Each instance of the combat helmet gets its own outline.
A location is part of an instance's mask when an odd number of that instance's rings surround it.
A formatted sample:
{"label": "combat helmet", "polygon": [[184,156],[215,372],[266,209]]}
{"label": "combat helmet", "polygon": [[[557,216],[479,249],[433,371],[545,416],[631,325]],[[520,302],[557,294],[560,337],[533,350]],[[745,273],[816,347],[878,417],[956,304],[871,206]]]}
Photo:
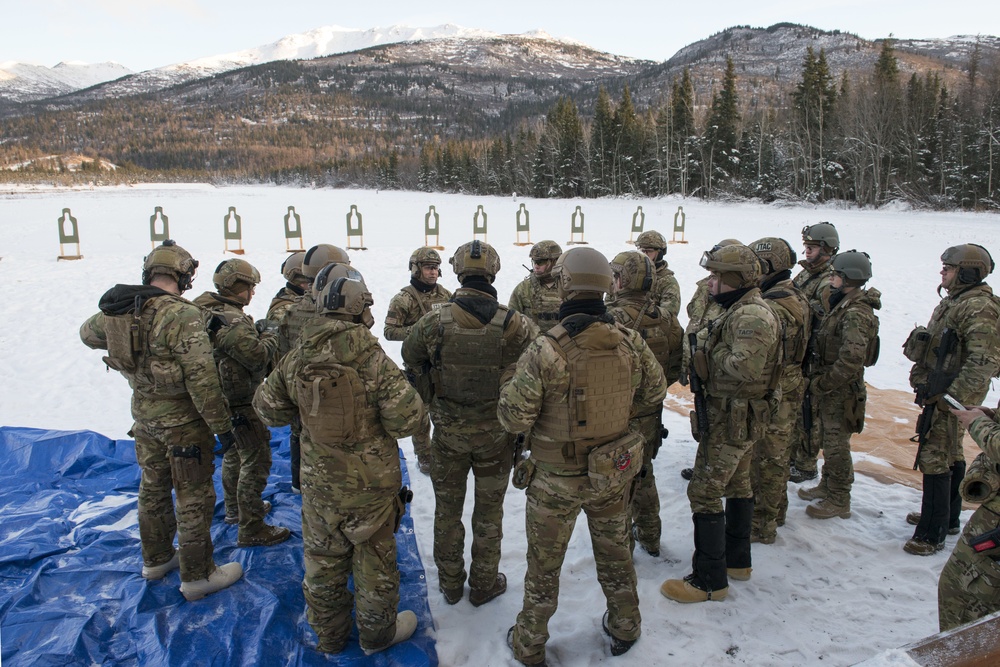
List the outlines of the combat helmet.
{"label": "combat helmet", "polygon": [[655,276],[655,268],[651,259],[643,253],[638,251],[628,251],[617,254],[610,264],[613,274],[619,277],[621,291],[637,291],[648,292],[652,287]]}
{"label": "combat helmet", "polygon": [[360,272],[346,264],[329,264],[317,275],[313,286],[317,312],[333,319],[339,319],[363,324],[369,328],[375,324],[370,309],[374,302],[372,295],[368,289]]}
{"label": "combat helmet", "polygon": [[703,254],[700,263],[702,267],[712,272],[720,274],[721,281],[726,285],[734,289],[740,289],[757,285],[760,274],[760,261],[755,253],[749,247],[736,243],[713,249]]}
{"label": "combat helmet", "polygon": [[315,299],[318,303],[320,292],[331,282],[339,278],[345,278],[366,284],[362,274],[356,269],[347,264],[331,263],[323,267],[319,272],[313,281],[312,288],[312,293]]}
{"label": "combat helmet", "polygon": [[213,282],[219,294],[223,296],[232,297],[243,292],[248,288],[252,288],[261,282],[261,277],[259,271],[244,259],[236,258],[231,258],[222,261],[217,267],[213,276]]}
{"label": "combat helmet", "polygon": [[307,251],[303,260],[302,271],[305,277],[310,279],[314,279],[321,269],[325,266],[332,263],[350,264],[350,258],[347,252],[341,248],[330,244],[318,244]]}
{"label": "combat helmet", "polygon": [[533,245],[529,253],[529,257],[533,262],[538,261],[555,261],[563,252],[559,244],[551,240],[543,240]]}
{"label": "combat helmet", "polygon": [[872,276],[872,267],[869,255],[863,251],[851,250],[839,254],[834,257],[832,264],[832,270],[842,276],[845,285],[853,287],[859,287],[865,284]]}
{"label": "combat helmet", "polygon": [[193,259],[190,253],[178,245],[172,239],[167,239],[144,258],[141,283],[148,286],[156,275],[169,275],[177,281],[180,293],[190,289],[199,264],[197,260]]}
{"label": "combat helmet", "polygon": [[766,276],[775,274],[779,272],[792,269],[797,264],[797,255],[785,239],[774,237],[764,237],[752,243],[750,247],[760,259],[762,263],[762,272]]}
{"label": "combat helmet", "polygon": [[557,284],[559,296],[563,299],[584,298],[600,298],[601,294],[611,292],[613,285],[613,275],[611,267],[604,255],[595,249],[587,247],[576,247],[568,250],[559,257],[551,272]]}
{"label": "combat helmet", "polygon": [[422,266],[426,265],[438,267],[438,275],[441,275],[440,265],[442,262],[440,255],[435,249],[428,247],[421,247],[414,251],[411,255],[408,262],[408,268],[412,278],[420,279],[421,275],[420,271]]}
{"label": "combat helmet", "polygon": [[459,246],[449,261],[460,282],[471,276],[484,276],[491,284],[501,267],[499,255],[492,246],[483,241],[476,240]]}
{"label": "combat helmet", "polygon": [[641,250],[646,249],[654,249],[659,251],[655,261],[660,261],[664,258],[667,248],[667,242],[664,236],[660,233],[656,231],[651,230],[640,233],[635,242],[636,247]]}
{"label": "combat helmet", "polygon": [[306,253],[303,251],[297,251],[286,258],[281,266],[281,273],[288,283],[295,283],[298,281],[311,281],[303,272],[302,269]]}
{"label": "combat helmet", "polygon": [[957,278],[960,284],[969,285],[981,282],[994,271],[995,265],[991,255],[985,247],[977,244],[964,244],[947,248],[941,256],[942,264],[959,267]]}
{"label": "combat helmet", "polygon": [[822,222],[811,225],[806,225],[802,230],[803,245],[819,245],[827,254],[834,255],[839,249],[839,235],[834,225],[828,222]]}

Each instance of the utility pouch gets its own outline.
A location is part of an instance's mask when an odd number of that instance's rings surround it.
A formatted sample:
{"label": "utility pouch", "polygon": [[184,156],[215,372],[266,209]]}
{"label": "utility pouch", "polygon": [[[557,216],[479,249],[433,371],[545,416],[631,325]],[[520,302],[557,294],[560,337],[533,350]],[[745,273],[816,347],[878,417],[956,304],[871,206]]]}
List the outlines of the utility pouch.
{"label": "utility pouch", "polygon": [[523,490],[529,486],[535,471],[535,465],[530,457],[519,460],[514,466],[512,478],[512,484],[516,489]]}
{"label": "utility pouch", "polygon": [[139,317],[133,313],[105,317],[105,332],[107,344],[108,355],[103,357],[104,363],[110,368],[117,371],[131,374],[137,370],[137,358],[141,345],[139,330]]}
{"label": "utility pouch", "polygon": [[910,333],[903,345],[903,353],[906,358],[913,362],[923,362],[927,353],[927,347],[930,340],[931,336],[926,327],[920,326],[916,326]]}
{"label": "utility pouch", "polygon": [[200,446],[194,445],[188,447],[178,446],[172,447],[170,455],[170,466],[172,476],[175,482],[194,483],[203,481],[211,477],[210,468],[202,465],[202,454]]}
{"label": "utility pouch", "polygon": [[643,458],[644,438],[640,432],[629,432],[624,435],[606,444],[594,448],[588,455],[588,475],[595,490],[604,491],[613,485],[620,484],[638,473],[642,465]]}
{"label": "utility pouch", "polygon": [[968,537],[968,544],[977,554],[985,556],[994,560],[1000,562],[1000,526],[985,533],[975,536]]}
{"label": "utility pouch", "polygon": [[866,351],[866,358],[864,364],[865,367],[872,367],[877,363],[880,352],[880,338],[877,334],[869,344]]}
{"label": "utility pouch", "polygon": [[852,433],[861,433],[863,430],[866,410],[867,396],[867,392],[864,387],[855,385],[854,390],[844,400],[844,426]]}
{"label": "utility pouch", "polygon": [[959,491],[962,498],[971,503],[983,503],[992,500],[1000,490],[1000,473],[998,473],[996,464],[983,453],[980,453],[969,466],[965,476],[961,482]]}
{"label": "utility pouch", "polygon": [[730,399],[728,406],[728,432],[730,440],[738,442],[747,442],[751,437],[749,426],[749,416],[750,408],[748,399]]}
{"label": "utility pouch", "polygon": [[696,410],[691,410],[689,413],[689,418],[692,437],[696,442],[700,442],[702,435],[700,431],[698,415]]}
{"label": "utility pouch", "polygon": [[698,377],[707,382],[709,378],[709,369],[707,356],[703,350],[699,349],[694,354],[692,358],[692,365]]}
{"label": "utility pouch", "polygon": [[180,365],[172,360],[152,359],[149,366],[154,383],[154,391],[157,395],[166,397],[187,395],[187,390],[184,382],[183,371]]}
{"label": "utility pouch", "polygon": [[771,405],[769,401],[765,399],[753,399],[749,401],[749,411],[750,421],[749,428],[751,439],[758,442],[764,438],[767,428],[771,424],[772,414]]}

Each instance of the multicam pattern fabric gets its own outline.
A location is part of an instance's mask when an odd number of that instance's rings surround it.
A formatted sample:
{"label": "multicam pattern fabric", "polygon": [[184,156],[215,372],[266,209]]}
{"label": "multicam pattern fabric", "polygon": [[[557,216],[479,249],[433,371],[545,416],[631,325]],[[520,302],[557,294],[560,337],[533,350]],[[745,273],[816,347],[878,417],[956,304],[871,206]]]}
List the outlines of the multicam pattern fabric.
{"label": "multicam pattern fabric", "polygon": [[544,333],[560,322],[558,312],[562,300],[558,293],[558,287],[555,280],[549,274],[541,278],[532,272],[526,278],[516,285],[510,297],[508,306],[526,316],[538,326],[540,332]]}

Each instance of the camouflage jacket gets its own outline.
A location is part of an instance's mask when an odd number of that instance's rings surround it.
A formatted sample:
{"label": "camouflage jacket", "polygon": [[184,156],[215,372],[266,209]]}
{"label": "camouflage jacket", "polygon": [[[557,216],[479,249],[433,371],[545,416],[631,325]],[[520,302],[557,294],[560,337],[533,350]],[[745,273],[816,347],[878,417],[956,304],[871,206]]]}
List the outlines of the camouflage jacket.
{"label": "camouflage jacket", "polygon": [[783,394],[792,394],[803,382],[803,363],[812,328],[812,311],[807,299],[791,280],[781,280],[767,287],[762,296],[771,307],[781,324],[782,366],[781,386]]}
{"label": "camouflage jacket", "polygon": [[1000,302],[986,283],[952,290],[936,307],[926,328],[930,338],[925,346],[923,359],[913,365],[910,375],[910,384],[914,389],[928,381],[928,375],[934,370],[936,363],[935,352],[946,328],[954,331],[958,339],[957,349],[945,361],[945,371],[958,374],[947,389],[949,393],[965,405],[978,405],[984,400],[989,388],[990,380],[1000,372]]}
{"label": "camouflage jacket", "polygon": [[620,324],[630,329],[637,331],[653,352],[670,384],[676,380],[682,355],[683,336],[675,316],[664,309],[654,301],[654,294],[637,291],[618,292],[608,304],[608,313]]}
{"label": "camouflage jacket", "polygon": [[305,324],[319,317],[316,308],[316,303],[311,290],[305,290],[303,294],[296,297],[293,303],[285,308],[279,319],[272,323],[277,326],[278,336],[278,357],[282,357],[297,344]]}
{"label": "camouflage jacket", "polygon": [[369,440],[345,446],[318,445],[312,441],[305,424],[302,431],[302,471],[319,491],[327,490],[341,500],[345,507],[359,506],[387,493],[395,493],[402,485],[397,440],[410,435],[419,427],[423,408],[419,398],[396,365],[382,350],[376,337],[362,324],[321,317],[304,325],[300,344],[288,353],[258,388],[253,399],[253,407],[264,422],[271,426],[287,425],[300,414],[296,380],[308,363],[331,361],[352,367],[360,360],[355,369],[364,385],[366,403],[373,418],[368,430]]}
{"label": "camouflage jacket", "polygon": [[[969,434],[985,454],[989,461],[995,466],[1000,462],[1000,405],[997,406],[993,418],[981,417],[973,421],[968,428]],[[994,513],[1000,515],[1000,493],[982,505]]]}
{"label": "camouflage jacket", "polygon": [[451,292],[437,283],[432,290],[426,292],[419,290],[411,284],[400,290],[392,299],[389,304],[384,327],[384,336],[386,340],[395,341],[400,341],[404,340],[416,322],[424,315],[429,312],[434,304],[447,302],[452,296]]}
{"label": "camouflage jacket", "polygon": [[[442,330],[440,310],[435,309],[420,319],[403,342],[401,353],[404,361],[410,369],[427,369],[439,361],[439,345],[442,341]],[[463,287],[456,291],[451,301],[456,325],[465,329],[482,329],[490,322],[501,305],[489,295],[473,289]],[[528,318],[513,310],[509,310],[504,325],[500,367],[505,368],[514,364],[527,346],[539,333],[538,327]],[[496,421],[496,401],[484,401],[473,407],[435,396],[430,405],[430,411],[436,422],[443,418],[472,422]]]}
{"label": "camouflage jacket", "polygon": [[696,283],[695,292],[686,308],[689,320],[684,333],[695,333],[707,326],[708,322],[718,318],[723,313],[723,309],[710,295],[708,289],[708,276]]}
{"label": "camouflage jacket", "polygon": [[656,262],[656,274],[652,290],[655,298],[661,310],[673,314],[676,318],[679,314],[681,303],[680,288],[673,271],[669,269],[666,261]]}
{"label": "camouflage jacket", "polygon": [[830,290],[829,278],[833,272],[832,258],[825,261],[818,266],[814,267],[805,260],[798,262],[802,269],[792,280],[793,284],[799,289],[808,300],[814,311],[821,314],[823,305]]}
{"label": "camouflage jacket", "polygon": [[770,306],[763,299],[757,287],[749,290],[727,308],[719,318],[711,321],[699,334],[699,349],[703,346],[707,356],[708,378],[704,378],[707,397],[756,399],[766,396],[774,373],[781,372],[777,367],[780,351],[780,323]]}
{"label": "camouflage jacket", "polygon": [[[543,335],[536,338],[519,359],[512,379],[502,386],[497,411],[497,415],[503,428],[510,433],[528,433],[541,413],[546,398],[564,402],[568,400],[571,379],[567,361],[552,338]],[[582,349],[608,349],[609,342],[625,348],[632,361],[630,383],[633,390],[631,416],[648,414],[660,409],[667,390],[666,380],[660,366],[638,332],[600,318],[595,319],[573,338]],[[550,440],[541,434],[531,434],[531,439]],[[567,319],[586,317],[577,315]]]}
{"label": "camouflage jacket", "polygon": [[132,415],[137,423],[156,428],[180,426],[202,418],[215,434],[231,431],[229,411],[218,378],[210,340],[206,329],[208,313],[185,299],[155,288],[144,286],[117,285],[102,296],[100,302],[101,311],[91,317],[81,326],[80,335],[84,344],[93,349],[107,349],[106,317],[133,313],[136,295],[144,297],[139,325],[141,345],[134,373],[124,373],[132,389]]}
{"label": "camouflage jacket", "polygon": [[879,320],[874,311],[881,308],[881,293],[875,288],[857,288],[831,307],[820,322],[815,333],[816,360],[811,372],[810,390],[815,394],[853,391],[851,385],[860,383],[863,387],[864,369],[875,346],[879,328]]}
{"label": "camouflage jacket", "polygon": [[211,342],[222,388],[230,407],[250,406],[255,390],[262,380],[274,359],[278,343],[277,336],[272,333],[258,333],[250,316],[245,313],[241,303],[212,292],[206,292],[194,300],[195,304],[212,313],[215,320],[209,328]]}
{"label": "camouflage jacket", "polygon": [[272,322],[278,322],[283,318],[286,312],[306,290],[292,283],[286,283],[286,285],[279,290],[272,299],[268,308],[266,319]]}
{"label": "camouflage jacket", "polygon": [[559,310],[562,300],[558,293],[558,288],[554,279],[548,274],[544,280],[532,273],[515,286],[508,303],[509,308],[517,311],[534,322],[542,333],[549,330],[559,322]]}

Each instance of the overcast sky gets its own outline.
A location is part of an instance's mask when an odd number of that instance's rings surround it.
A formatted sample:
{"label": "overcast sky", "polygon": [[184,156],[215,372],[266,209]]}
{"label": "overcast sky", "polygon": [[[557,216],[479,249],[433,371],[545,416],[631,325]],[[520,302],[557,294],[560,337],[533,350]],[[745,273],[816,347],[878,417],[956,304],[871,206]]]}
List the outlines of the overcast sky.
{"label": "overcast sky", "polygon": [[843,30],[871,40],[892,35],[903,38],[946,37],[959,34],[1000,35],[1000,8],[996,0],[761,0],[711,0],[703,2],[675,2],[635,0],[578,0],[571,2],[508,0],[480,3],[473,0],[361,0],[85,0],[0,0],[0,62],[19,61],[51,66],[61,61],[116,62],[138,71],[273,43],[283,36],[330,25],[362,29],[402,24],[414,27],[428,27],[448,23],[506,34],[543,30],[556,37],[571,38],[615,54],[660,61],[668,59],[682,47],[737,24],[764,27],[780,22],[800,23],[826,30]]}

